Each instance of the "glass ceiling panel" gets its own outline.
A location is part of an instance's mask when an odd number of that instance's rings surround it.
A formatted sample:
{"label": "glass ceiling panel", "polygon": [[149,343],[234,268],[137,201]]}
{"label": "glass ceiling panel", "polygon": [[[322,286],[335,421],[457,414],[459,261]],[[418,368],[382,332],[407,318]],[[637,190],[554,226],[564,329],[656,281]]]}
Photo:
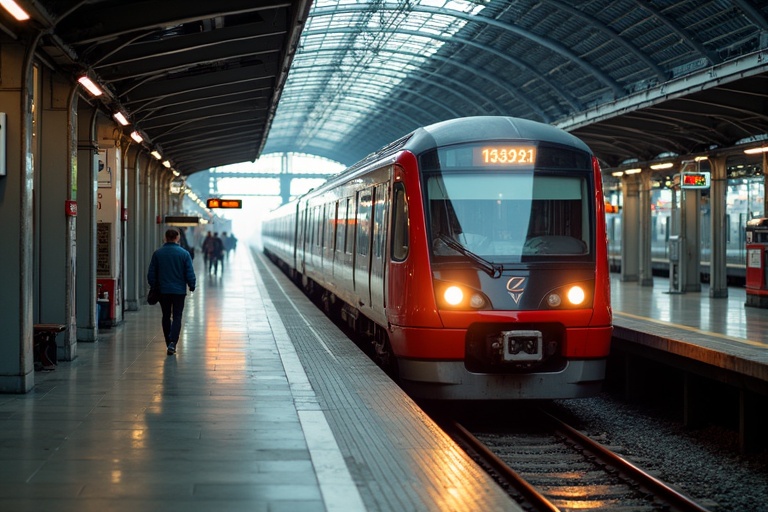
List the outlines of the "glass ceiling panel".
{"label": "glass ceiling panel", "polygon": [[[428,59],[438,51],[447,39],[464,27],[467,21],[456,14],[477,14],[484,9],[485,0],[413,0],[409,2],[372,0],[315,0],[312,7],[286,82],[264,152],[274,151],[303,151],[315,138],[342,141],[373,113],[386,108],[383,103],[390,94],[407,80],[410,73],[419,72]],[[293,148],[270,148],[270,140],[292,141]],[[426,7],[435,12],[414,12],[413,7]]]}

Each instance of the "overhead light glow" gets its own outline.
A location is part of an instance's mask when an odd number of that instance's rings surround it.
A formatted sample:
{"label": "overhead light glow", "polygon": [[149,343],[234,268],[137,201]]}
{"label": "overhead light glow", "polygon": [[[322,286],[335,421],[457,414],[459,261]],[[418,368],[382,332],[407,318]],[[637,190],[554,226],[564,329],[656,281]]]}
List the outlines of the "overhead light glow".
{"label": "overhead light glow", "polygon": [[122,126],[127,126],[129,123],[128,119],[127,119],[123,113],[118,111],[118,112],[114,113],[113,116]]}
{"label": "overhead light glow", "polygon": [[143,141],[143,137],[141,135],[138,131],[133,131],[130,135],[133,140],[138,143],[140,143]]}
{"label": "overhead light glow", "polygon": [[30,18],[29,14],[25,11],[13,0],[0,0],[0,5],[13,16],[16,20],[20,21],[24,21]]}
{"label": "overhead light glow", "polygon": [[650,168],[654,170],[668,169],[673,167],[674,163],[670,162],[666,162],[664,163],[660,163],[651,165]]}
{"label": "overhead light glow", "polygon": [[103,91],[91,80],[87,76],[83,76],[78,79],[78,81],[88,92],[94,96],[99,96],[103,94]]}
{"label": "overhead light glow", "polygon": [[168,160],[166,160],[162,162],[162,165],[166,167],[166,168],[170,168],[171,166],[171,162]]}
{"label": "overhead light glow", "polygon": [[160,160],[162,159],[162,155],[156,150],[152,150],[150,154],[155,158],[158,160]]}
{"label": "overhead light glow", "polygon": [[765,147],[752,148],[744,150],[745,155],[746,154],[757,154],[764,153],[768,152],[768,146],[763,146]]}
{"label": "overhead light glow", "polygon": [[640,173],[643,170],[640,168],[634,168],[632,169],[628,169],[624,170],[624,173],[629,175],[634,174]]}

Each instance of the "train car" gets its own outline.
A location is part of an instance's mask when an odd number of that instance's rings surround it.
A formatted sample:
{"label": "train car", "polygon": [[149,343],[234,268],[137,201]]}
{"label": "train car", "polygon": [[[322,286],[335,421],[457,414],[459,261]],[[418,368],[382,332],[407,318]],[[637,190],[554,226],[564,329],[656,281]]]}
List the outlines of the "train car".
{"label": "train car", "polygon": [[377,361],[397,375],[402,386],[414,397],[455,400],[550,399],[594,396],[602,387],[612,331],[608,261],[601,174],[597,159],[582,141],[562,130],[540,123],[508,117],[469,117],[442,122],[419,129],[381,149],[304,196],[273,211],[262,227],[263,251],[354,330],[370,339]]}

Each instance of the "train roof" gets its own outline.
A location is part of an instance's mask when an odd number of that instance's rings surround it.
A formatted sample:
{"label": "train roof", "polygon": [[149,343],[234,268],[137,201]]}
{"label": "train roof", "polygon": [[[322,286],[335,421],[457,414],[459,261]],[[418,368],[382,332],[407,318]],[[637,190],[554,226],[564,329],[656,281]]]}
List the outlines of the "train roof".
{"label": "train roof", "polygon": [[[520,118],[501,116],[473,116],[448,120],[419,128],[382,148],[346,169],[320,186],[311,190],[297,199],[298,200],[319,192],[332,185],[340,179],[346,179],[372,162],[389,157],[393,159],[401,151],[406,150],[418,155],[434,147],[473,142],[520,140],[541,141],[574,147],[593,154],[589,147],[580,139],[555,126]],[[283,210],[286,204],[274,210]]]}
{"label": "train roof", "polygon": [[417,155],[433,147],[480,141],[509,140],[521,140],[542,141],[575,147],[592,154],[591,150],[582,140],[555,126],[520,118],[501,116],[473,116],[447,120],[420,128],[378,150],[345,170],[342,174],[353,172],[376,160],[393,155],[402,150],[408,150]]}
{"label": "train roof", "polygon": [[454,119],[437,123],[415,130],[402,149],[407,149],[416,154],[435,146],[442,146],[477,141],[510,140],[530,140],[550,142],[579,148],[591,154],[592,152],[583,141],[563,130],[554,126],[538,122],[520,118],[496,116],[474,116]]}

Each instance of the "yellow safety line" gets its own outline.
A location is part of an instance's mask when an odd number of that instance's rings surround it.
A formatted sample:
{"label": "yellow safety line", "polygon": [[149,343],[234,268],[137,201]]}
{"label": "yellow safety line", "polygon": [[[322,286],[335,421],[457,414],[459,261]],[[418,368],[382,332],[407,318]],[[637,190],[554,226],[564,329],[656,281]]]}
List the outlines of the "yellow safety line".
{"label": "yellow safety line", "polygon": [[709,336],[716,337],[731,341],[762,348],[768,347],[767,344],[746,339],[733,337],[717,333],[706,331],[691,327],[678,324],[674,324],[656,319],[613,310],[614,315],[621,316],[643,321],[647,321],[666,326],[684,330]]}

